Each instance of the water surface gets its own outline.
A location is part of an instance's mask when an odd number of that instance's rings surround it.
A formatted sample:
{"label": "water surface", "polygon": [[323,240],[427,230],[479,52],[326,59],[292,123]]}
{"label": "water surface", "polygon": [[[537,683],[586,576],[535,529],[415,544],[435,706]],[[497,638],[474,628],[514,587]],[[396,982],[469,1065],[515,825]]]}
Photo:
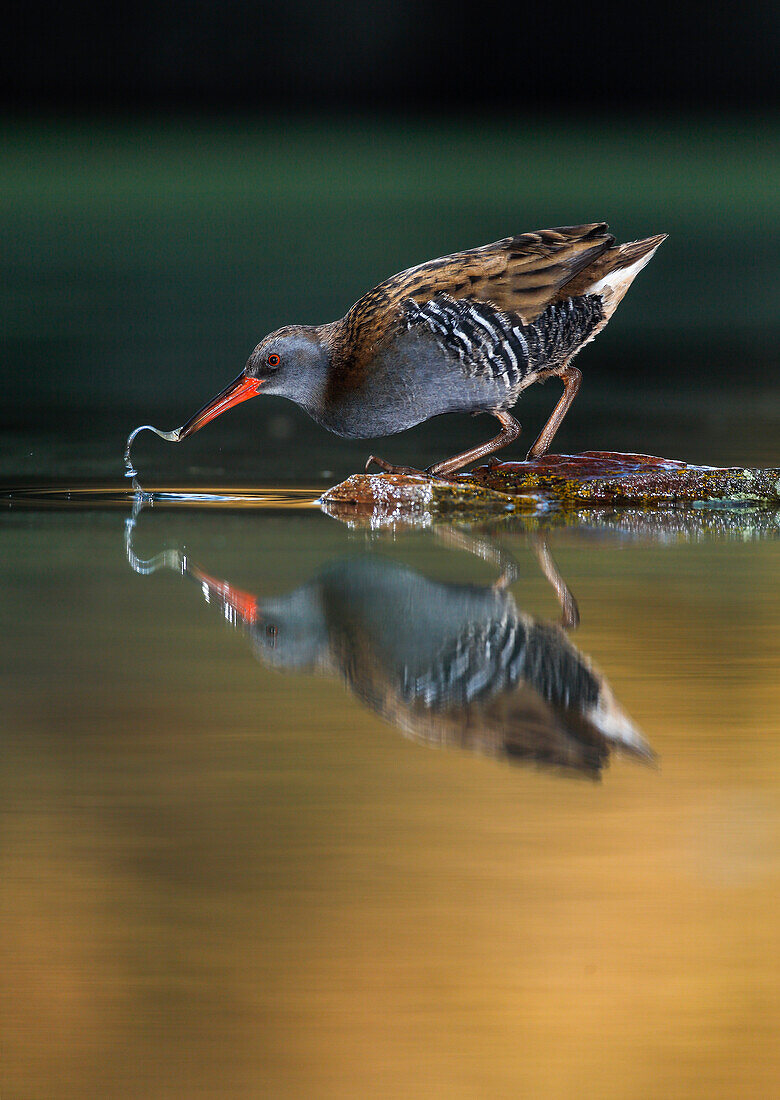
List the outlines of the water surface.
{"label": "water surface", "polygon": [[[683,513],[665,519],[616,513],[525,531],[518,520],[482,527],[365,533],[322,515],[305,492],[265,507],[158,499],[134,518],[114,482],[115,500],[16,499],[1,515],[3,691],[2,998],[6,1088],[12,1096],[699,1096],[770,1095],[776,1082],[778,814],[780,679],[780,529],[776,513],[746,514],[731,528]],[[566,590],[577,604],[581,625],[564,630],[566,616]]]}

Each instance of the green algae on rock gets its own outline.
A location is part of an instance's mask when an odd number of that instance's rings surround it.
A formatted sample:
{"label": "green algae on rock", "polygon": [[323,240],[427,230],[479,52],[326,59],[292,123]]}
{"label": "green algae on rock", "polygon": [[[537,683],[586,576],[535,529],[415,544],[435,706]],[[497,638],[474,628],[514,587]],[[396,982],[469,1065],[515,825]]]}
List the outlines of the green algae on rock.
{"label": "green algae on rock", "polygon": [[511,495],[537,493],[552,503],[566,505],[590,503],[597,504],[667,505],[672,504],[780,504],[780,469],[764,469],[722,468],[692,465],[681,461],[639,454],[587,451],[577,455],[548,455],[534,461],[496,463],[478,467],[469,476],[473,484]]}
{"label": "green algae on rock", "polygon": [[723,468],[691,465],[682,461],[640,454],[588,451],[578,455],[547,455],[535,461],[492,463],[448,480],[409,474],[356,474],[322,494],[322,509],[334,517],[362,525],[377,526],[430,522],[433,517],[451,516],[467,522],[491,516],[518,514],[540,517],[561,510],[613,507],[654,508],[757,508],[773,510],[780,504],[780,469]]}

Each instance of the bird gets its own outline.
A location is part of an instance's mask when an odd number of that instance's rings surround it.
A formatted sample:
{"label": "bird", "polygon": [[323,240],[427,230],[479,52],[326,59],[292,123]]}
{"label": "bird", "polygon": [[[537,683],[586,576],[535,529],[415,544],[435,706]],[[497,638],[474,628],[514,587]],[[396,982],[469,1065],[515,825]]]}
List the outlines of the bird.
{"label": "bird", "polygon": [[[180,442],[229,409],[260,393],[288,398],[305,410],[317,423],[341,437],[366,439],[397,434],[442,413],[491,413],[502,427],[494,438],[429,466],[427,476],[446,477],[516,441],[522,428],[510,412],[527,386],[556,375],[563,383],[563,393],[526,457],[530,461],[544,456],[581,385],[581,373],[571,361],[607,324],[632,282],[666,238],[666,233],[617,246],[605,222],[524,233],[426,262],[396,274],[367,292],[337,321],[319,325],[287,325],[267,335],[256,346],[241,374],[178,429],[165,433],[147,424],[131,433],[124,456],[129,473],[133,473],[129,449],[136,434],[147,427],[169,441]],[[367,460],[387,473],[422,473],[414,467],[395,465],[373,454]]]}
{"label": "bird", "polygon": [[[461,749],[511,763],[525,763],[597,779],[614,750],[648,761],[654,756],[639,730],[621,708],[605,678],[570,641],[562,625],[535,618],[519,608],[507,586],[439,582],[375,553],[336,559],[291,592],[262,598],[210,574],[185,552],[169,550],[147,563],[127,553],[132,569],[143,574],[165,565],[196,583],[204,598],[230,626],[243,632],[260,663],[278,672],[315,673],[337,678],[366,707],[414,741],[431,746]],[[564,622],[569,614],[562,598]]]}

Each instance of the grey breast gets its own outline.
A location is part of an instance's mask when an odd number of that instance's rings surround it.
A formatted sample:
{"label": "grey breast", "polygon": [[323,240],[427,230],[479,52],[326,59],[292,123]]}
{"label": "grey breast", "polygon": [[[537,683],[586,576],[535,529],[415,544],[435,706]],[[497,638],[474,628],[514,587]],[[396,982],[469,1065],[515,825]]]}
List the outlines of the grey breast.
{"label": "grey breast", "polygon": [[406,430],[434,416],[454,412],[492,412],[512,408],[524,388],[563,367],[595,331],[605,315],[599,295],[578,296],[552,304],[531,323],[498,309],[490,303],[440,294],[422,305],[410,298],[404,306],[404,326],[390,344],[375,356],[369,373],[355,390],[340,396],[337,411],[327,407],[313,410],[312,415],[336,434],[360,438],[388,435]]}
{"label": "grey breast", "polygon": [[491,408],[500,395],[497,387],[485,387],[484,380],[464,374],[456,355],[440,345],[429,329],[414,328],[400,332],[390,346],[380,351],[372,362],[370,371],[355,389],[340,395],[336,408],[326,405],[310,414],[332,432],[346,437],[367,438],[396,434],[443,413],[468,412]]}

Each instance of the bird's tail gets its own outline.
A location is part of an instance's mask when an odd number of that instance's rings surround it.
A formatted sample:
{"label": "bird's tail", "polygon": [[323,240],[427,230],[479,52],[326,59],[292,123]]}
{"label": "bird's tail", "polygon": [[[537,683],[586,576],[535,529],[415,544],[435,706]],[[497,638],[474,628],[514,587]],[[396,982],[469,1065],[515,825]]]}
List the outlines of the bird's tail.
{"label": "bird's tail", "polygon": [[597,702],[586,713],[587,719],[602,735],[610,745],[644,758],[650,760],[654,759],[654,753],[638,729],[617,702],[609,686],[602,681]]}
{"label": "bird's tail", "polygon": [[643,240],[626,243],[605,252],[591,265],[576,277],[576,287],[572,288],[571,284],[566,286],[567,294],[599,294],[602,298],[606,321],[610,318],[638,273],[647,265],[657,249],[666,238],[667,234],[660,234]]}

